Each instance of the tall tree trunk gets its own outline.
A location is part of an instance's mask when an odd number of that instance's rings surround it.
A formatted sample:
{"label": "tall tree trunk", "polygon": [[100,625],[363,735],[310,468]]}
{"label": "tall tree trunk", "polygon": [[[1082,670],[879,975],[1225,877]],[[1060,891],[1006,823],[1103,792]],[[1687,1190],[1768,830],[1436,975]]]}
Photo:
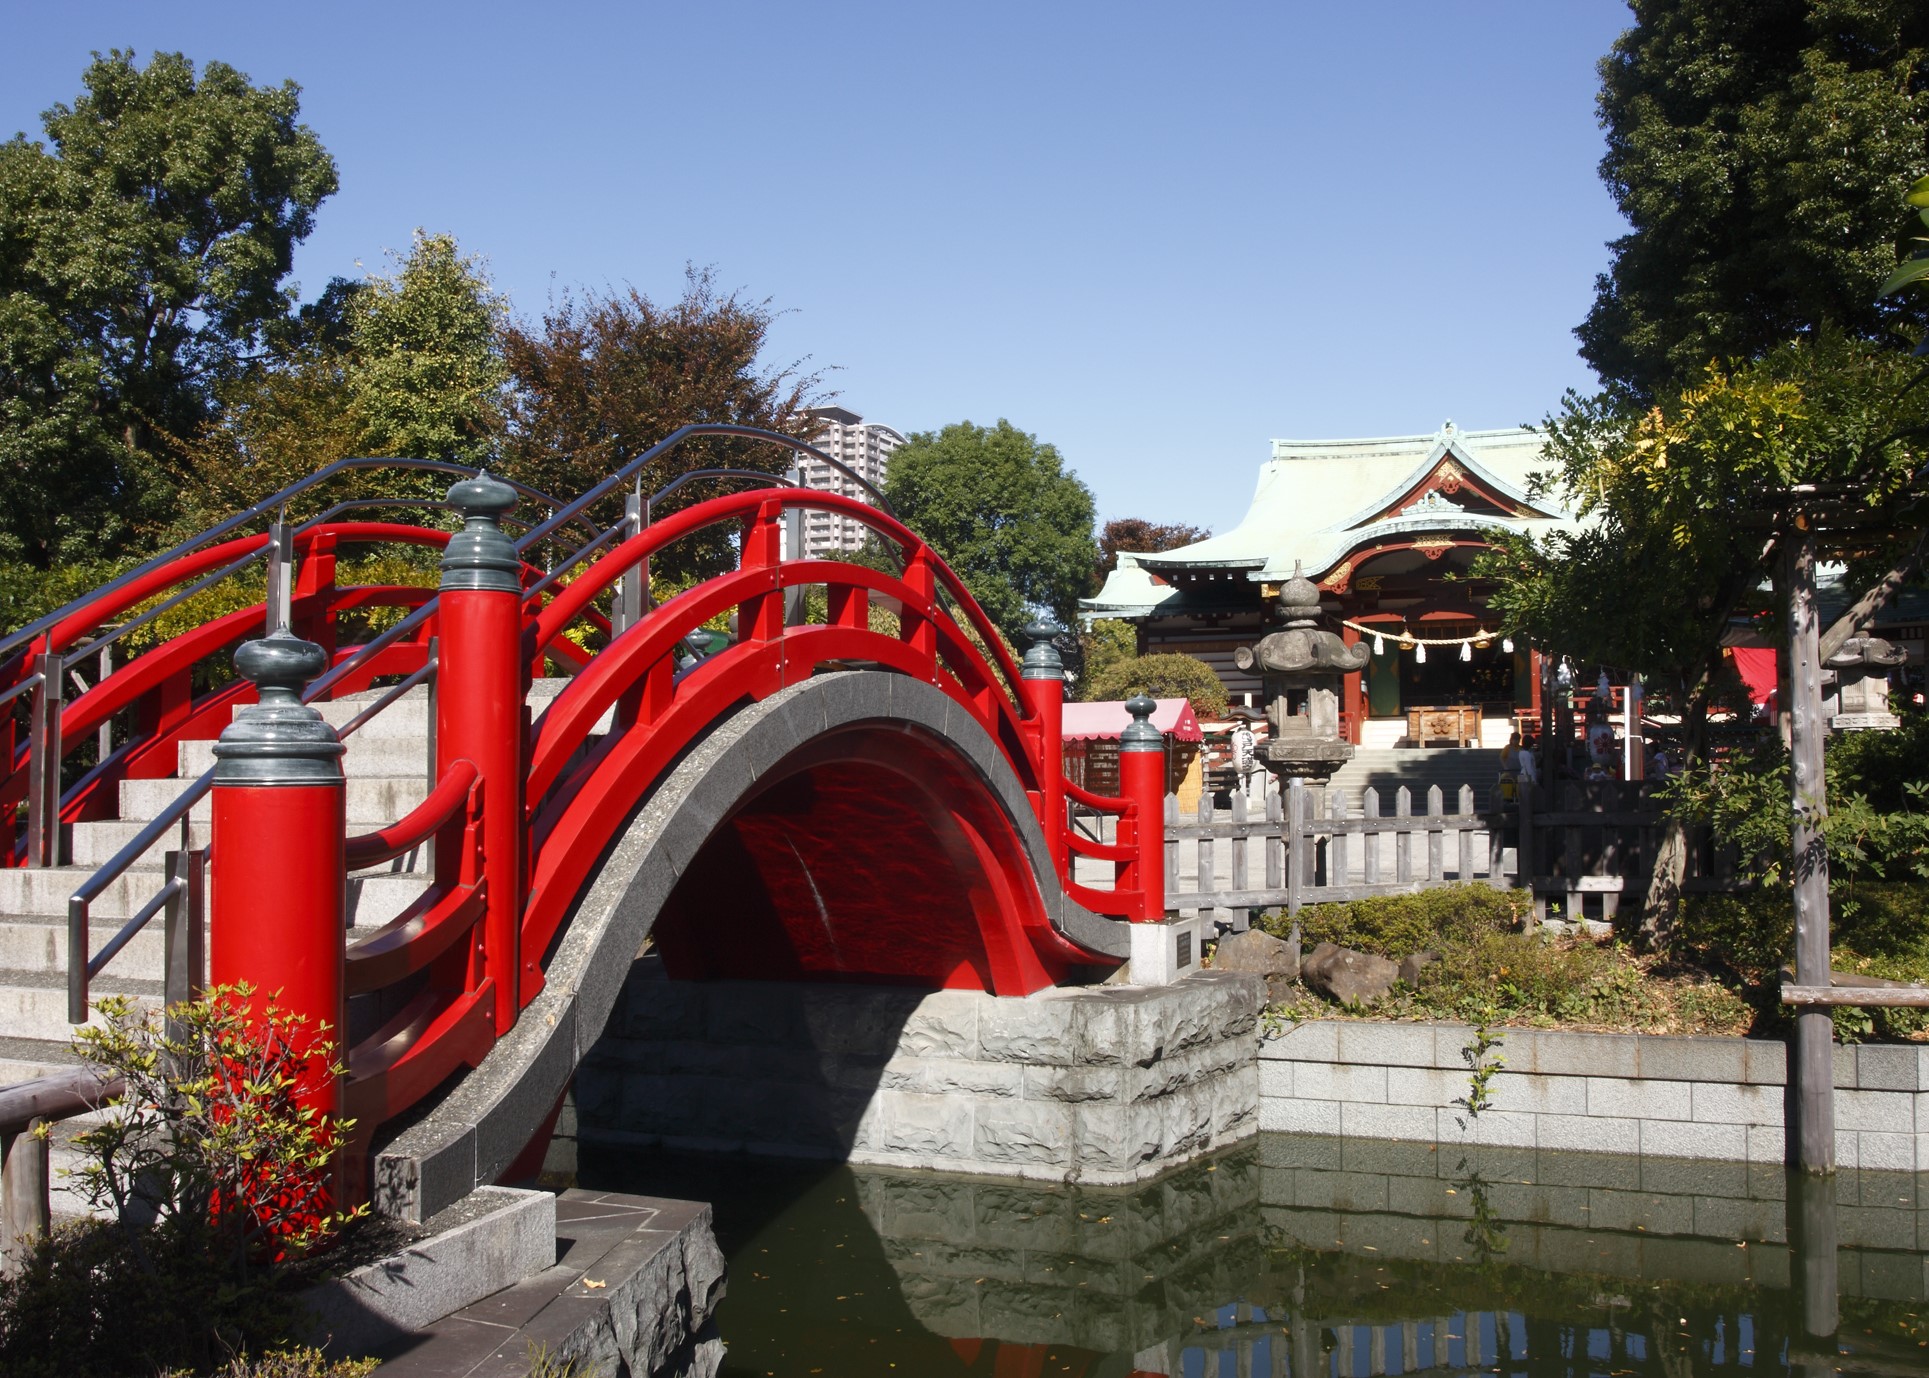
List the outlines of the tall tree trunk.
{"label": "tall tree trunk", "polygon": [[[1643,946],[1655,951],[1665,951],[1673,939],[1679,916],[1679,907],[1689,859],[1689,841],[1687,821],[1672,810],[1667,815],[1664,830],[1642,906],[1639,934]],[[1714,680],[1711,666],[1703,671],[1692,684],[1683,718],[1683,757],[1681,768],[1691,768],[1706,759],[1707,720]]]}

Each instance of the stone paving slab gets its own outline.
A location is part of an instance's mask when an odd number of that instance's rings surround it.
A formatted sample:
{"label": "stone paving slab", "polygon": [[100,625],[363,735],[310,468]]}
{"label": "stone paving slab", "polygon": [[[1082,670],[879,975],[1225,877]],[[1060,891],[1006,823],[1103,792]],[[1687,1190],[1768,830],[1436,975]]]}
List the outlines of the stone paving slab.
{"label": "stone paving slab", "polygon": [[711,1209],[707,1204],[570,1189],[556,1197],[556,1260],[553,1266],[373,1352],[392,1378],[526,1378],[533,1354],[543,1353],[559,1365],[573,1362],[581,1372],[679,1373],[706,1378],[718,1371],[723,1352],[711,1318],[724,1293],[724,1261],[711,1232]]}

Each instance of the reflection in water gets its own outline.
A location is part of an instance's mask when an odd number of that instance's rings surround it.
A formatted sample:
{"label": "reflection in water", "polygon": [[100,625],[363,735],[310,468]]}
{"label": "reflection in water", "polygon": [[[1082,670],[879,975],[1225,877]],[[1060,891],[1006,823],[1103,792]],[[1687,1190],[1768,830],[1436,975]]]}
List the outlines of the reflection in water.
{"label": "reflection in water", "polygon": [[1915,1240],[1929,1213],[1914,1176],[1850,1172],[1822,1182],[1746,1166],[1510,1150],[1453,1150],[1450,1163],[1431,1145],[1271,1136],[1138,1189],[1089,1190],[889,1171],[585,1154],[583,1184],[712,1200],[732,1274],[720,1319],[730,1375],[1089,1375],[1093,1378],[1500,1373],[1531,1375],[1929,1373],[1929,1330],[1920,1319],[1926,1261]]}

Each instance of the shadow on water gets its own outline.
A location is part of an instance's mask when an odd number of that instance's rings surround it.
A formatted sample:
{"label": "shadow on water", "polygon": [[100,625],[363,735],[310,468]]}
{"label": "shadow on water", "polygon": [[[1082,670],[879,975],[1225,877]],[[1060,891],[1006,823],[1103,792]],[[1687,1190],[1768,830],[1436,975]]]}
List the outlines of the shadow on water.
{"label": "shadow on water", "polygon": [[1929,1374],[1928,1271],[1916,1231],[1929,1228],[1929,1177],[1852,1171],[1824,1181],[1757,1167],[1510,1149],[1438,1150],[1428,1145],[1269,1136],[1136,1189],[1083,1189],[853,1167],[585,1152],[585,1185],[711,1200],[732,1274],[720,1318],[729,1375],[1090,1375],[1094,1378],[1503,1373],[1531,1376]]}

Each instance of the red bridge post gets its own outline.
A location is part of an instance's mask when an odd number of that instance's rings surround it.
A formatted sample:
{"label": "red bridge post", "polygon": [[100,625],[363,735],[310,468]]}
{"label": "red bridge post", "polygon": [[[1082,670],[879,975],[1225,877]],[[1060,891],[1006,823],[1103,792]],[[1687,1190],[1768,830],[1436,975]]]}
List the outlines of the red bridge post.
{"label": "red bridge post", "polygon": [[1133,721],[1121,731],[1119,750],[1120,794],[1137,805],[1133,843],[1137,847],[1136,882],[1142,896],[1140,922],[1159,922],[1165,919],[1164,852],[1165,743],[1162,734],[1149,722],[1157,703],[1142,693],[1125,702]]}
{"label": "red bridge post", "polygon": [[1030,643],[1020,667],[1025,698],[1036,716],[1040,822],[1053,860],[1060,873],[1070,878],[1064,788],[1063,740],[1064,665],[1053,642],[1059,629],[1038,621],[1020,629]]}
{"label": "red bridge post", "polygon": [[521,968],[519,941],[523,869],[523,766],[525,751],[524,705],[528,682],[522,647],[522,560],[499,521],[516,504],[515,491],[484,473],[452,485],[446,501],[464,516],[465,528],[449,540],[441,561],[436,749],[436,777],[441,778],[455,761],[467,760],[476,767],[482,786],[485,913],[483,924],[483,975],[493,983],[494,1023],[498,1037],[514,1025],[518,1011]]}
{"label": "red bridge post", "polygon": [[[238,672],[258,687],[258,704],[240,711],[214,746],[209,946],[211,984],[220,986],[247,982],[287,1012],[329,1027],[331,1061],[343,1061],[345,933],[345,792],[341,743],[333,727],[298,697],[302,686],[325,670],[328,658],[321,646],[282,630],[238,648],[234,658]],[[341,1109],[340,1078],[319,1074],[314,1060],[299,1102],[329,1116]]]}

